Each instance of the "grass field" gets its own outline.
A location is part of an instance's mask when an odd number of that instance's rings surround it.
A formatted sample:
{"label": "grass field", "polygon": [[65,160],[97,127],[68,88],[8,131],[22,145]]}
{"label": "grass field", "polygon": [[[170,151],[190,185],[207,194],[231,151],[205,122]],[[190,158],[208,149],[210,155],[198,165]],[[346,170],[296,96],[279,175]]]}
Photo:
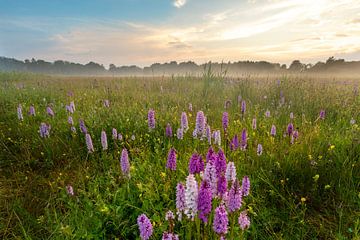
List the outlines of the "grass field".
{"label": "grass field", "polygon": [[[124,78],[76,77],[60,77],[27,74],[3,73],[0,78],[0,239],[140,239],[137,217],[145,213],[153,225],[152,239],[160,239],[163,233],[170,230],[178,234],[180,239],[219,239],[220,235],[213,232],[214,210],[227,200],[220,196],[212,199],[212,210],[206,225],[196,215],[193,221],[184,215],[182,220],[166,221],[165,214],[169,209],[176,215],[176,187],[179,182],[185,183],[189,173],[189,160],[196,151],[205,161],[209,146],[207,138],[202,140],[193,137],[197,113],[203,110],[211,130],[221,130],[221,146],[211,143],[214,151],[224,150],[227,162],[234,162],[240,185],[244,176],[248,176],[251,184],[249,196],[243,196],[241,209],[228,214],[228,224],[227,239],[360,239],[360,127],[360,98],[357,91],[358,79],[346,78],[325,78],[307,75],[272,76],[268,77],[248,75],[237,78],[228,78],[207,74],[202,77]],[[229,144],[235,134],[241,139],[243,128],[247,131],[247,149],[230,150]],[[130,166],[130,177],[124,176],[119,162],[123,148],[128,150]],[[88,152],[84,134],[79,129],[79,119],[83,119],[94,144],[94,153]],[[190,128],[180,140],[176,135],[182,112],[186,112]],[[166,168],[169,149],[176,148],[177,166],[175,171]],[[251,222],[249,228],[242,230],[238,223],[239,214],[245,210]],[[40,137],[39,128],[42,122],[51,125],[50,136],[46,138]],[[149,109],[155,110],[156,129],[148,130],[148,113]],[[223,112],[229,112],[229,125],[226,135],[222,126]],[[108,150],[103,150],[100,135],[103,129],[107,134]],[[286,134],[290,122],[298,132],[298,137]],[[72,114],[66,111],[66,107],[72,100],[77,108]],[[171,124],[173,136],[167,138],[165,130],[167,123]],[[122,135],[123,139],[112,140],[112,128]],[[17,108],[20,103],[22,107],[23,121],[18,119]],[[76,134],[70,130],[69,116],[73,118]],[[36,116],[29,116],[28,112],[31,105],[35,106]],[[45,110],[49,105],[54,112],[54,117],[49,116]],[[241,100],[246,102],[246,111],[241,114]],[[74,195],[67,193],[67,185],[73,186]],[[263,154],[257,154],[258,143],[263,146]],[[276,135],[272,136],[270,132],[272,125],[276,126]],[[200,186],[202,173],[194,175]],[[253,117],[257,120],[256,130],[252,125]],[[104,100],[109,100],[110,106],[104,107]],[[323,119],[319,114],[323,109],[326,113]],[[227,191],[233,185],[229,181]],[[193,111],[188,110],[191,102]]]}

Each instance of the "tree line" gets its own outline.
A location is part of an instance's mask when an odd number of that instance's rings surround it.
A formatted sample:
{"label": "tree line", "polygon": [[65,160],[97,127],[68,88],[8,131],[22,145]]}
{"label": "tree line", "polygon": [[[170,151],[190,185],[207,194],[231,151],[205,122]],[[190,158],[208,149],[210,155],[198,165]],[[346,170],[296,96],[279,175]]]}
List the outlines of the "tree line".
{"label": "tree line", "polygon": [[135,65],[127,66],[117,66],[111,63],[107,69],[101,64],[90,62],[86,64],[82,64],[59,60],[52,62],[36,59],[27,60],[23,61],[11,58],[0,57],[0,71],[9,71],[28,72],[50,74],[73,75],[128,75],[132,76],[143,75],[166,75],[189,74],[193,75],[202,74],[205,68],[211,66],[212,72],[218,72],[225,73],[229,75],[233,75],[247,73],[286,73],[290,72],[297,73],[303,72],[318,73],[345,73],[360,74],[360,61],[346,61],[343,59],[337,59],[333,57],[328,58],[325,62],[319,62],[315,64],[306,64],[295,59],[288,67],[284,64],[272,63],[265,61],[243,61],[223,63],[207,63],[199,65],[192,61],[180,62],[172,61],[168,63],[155,63],[149,66],[141,68]]}

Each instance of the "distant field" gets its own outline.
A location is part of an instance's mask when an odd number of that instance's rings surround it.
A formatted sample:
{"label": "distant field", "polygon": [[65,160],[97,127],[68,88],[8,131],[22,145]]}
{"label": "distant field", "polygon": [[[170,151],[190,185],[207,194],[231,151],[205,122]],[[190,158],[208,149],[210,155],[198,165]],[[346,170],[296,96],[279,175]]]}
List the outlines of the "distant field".
{"label": "distant field", "polygon": [[[230,239],[360,239],[360,116],[359,78],[323,77],[304,75],[243,76],[239,78],[225,78],[208,73],[201,77],[149,77],[145,78],[67,77],[9,73],[0,74],[0,239],[140,239],[137,217],[145,213],[153,225],[152,239],[160,239],[164,231],[173,231],[182,239],[218,239],[222,236]],[[250,182],[250,194],[242,197],[242,207],[233,212],[229,211],[229,196],[233,184],[228,180],[225,195],[217,193],[211,198],[211,208],[207,225],[200,221],[198,211],[193,221],[183,214],[181,222],[177,219],[176,186],[181,181],[185,187],[189,172],[189,160],[195,152],[201,155],[206,169],[209,162],[206,157],[210,146],[205,129],[203,140],[193,136],[198,111],[203,111],[207,125],[211,128],[211,145],[214,151],[214,160],[218,161],[218,152],[224,151],[227,163],[234,162],[237,178],[244,191],[243,177],[248,175]],[[226,235],[214,233],[215,209],[223,205],[228,215],[228,227]],[[78,125],[82,118],[93,143],[94,153],[89,153],[85,137]],[[177,136],[182,112],[186,112],[189,128],[179,140]],[[120,161],[123,149],[127,149],[130,165],[129,176],[122,171]],[[174,171],[167,168],[168,154],[171,148],[176,149],[177,165]],[[241,211],[250,217],[250,227],[242,230],[237,222]],[[42,122],[51,126],[48,137],[42,138],[39,131]],[[155,111],[155,128],[149,130],[148,113],[151,108]],[[202,178],[207,179],[203,172],[194,174],[199,190]],[[176,218],[173,222],[165,220],[167,210],[172,210]],[[222,119],[224,111],[228,113],[229,123],[225,132]],[[214,142],[213,133],[220,129],[221,144]],[[101,141],[102,129],[107,135],[107,151]],[[65,109],[73,100],[76,110],[72,113]],[[168,122],[172,128],[171,137],[165,135]],[[17,109],[20,103],[23,119],[19,121]],[[28,114],[31,104],[35,109],[35,117]],[[219,171],[216,181],[228,174]],[[54,117],[46,111],[47,106],[54,112]],[[276,128],[276,134],[270,135],[273,124]],[[111,135],[114,127],[117,131],[116,139]],[[244,143],[243,134],[245,128],[247,135]],[[257,150],[260,143],[262,147],[262,154]],[[240,147],[236,149],[236,134]],[[256,117],[256,130],[252,124]],[[73,120],[73,124],[69,123],[69,115]],[[71,185],[74,194],[68,189]]]}

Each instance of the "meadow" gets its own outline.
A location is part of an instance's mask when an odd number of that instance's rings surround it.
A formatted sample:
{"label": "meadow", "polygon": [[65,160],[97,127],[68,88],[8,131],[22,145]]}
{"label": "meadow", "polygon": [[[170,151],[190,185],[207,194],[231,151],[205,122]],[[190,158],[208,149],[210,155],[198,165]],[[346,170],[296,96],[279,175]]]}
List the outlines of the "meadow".
{"label": "meadow", "polygon": [[[360,114],[359,79],[347,77],[323,77],[305,74],[260,76],[249,74],[234,78],[208,73],[200,77],[184,76],[162,77],[68,77],[13,73],[0,73],[0,239],[141,239],[177,239],[182,239],[360,239]],[[215,165],[215,190],[210,187],[207,175]],[[189,130],[180,124],[183,111],[187,117]],[[84,131],[92,138],[93,150],[89,146]],[[225,168],[218,167],[221,159],[226,158]],[[179,193],[179,182],[183,185],[184,196]],[[88,130],[80,129],[79,120],[83,122]],[[29,114],[30,106],[34,106],[35,114]],[[177,212],[181,212],[183,217],[179,221]],[[105,142],[103,130],[107,137]]]}

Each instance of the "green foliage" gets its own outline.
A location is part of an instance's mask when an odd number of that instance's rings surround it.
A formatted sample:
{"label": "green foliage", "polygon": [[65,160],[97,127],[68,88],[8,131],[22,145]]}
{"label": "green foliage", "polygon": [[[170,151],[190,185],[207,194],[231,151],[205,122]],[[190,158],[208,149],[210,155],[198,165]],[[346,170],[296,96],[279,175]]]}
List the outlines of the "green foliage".
{"label": "green foliage", "polygon": [[[154,239],[159,239],[163,231],[169,228],[164,216],[167,210],[175,211],[175,186],[180,181],[184,182],[188,172],[188,160],[195,150],[205,156],[208,146],[207,142],[194,139],[191,134],[195,124],[196,111],[203,110],[212,129],[221,129],[221,119],[225,101],[230,100],[232,104],[228,110],[230,122],[228,138],[240,133],[244,127],[249,131],[248,150],[231,152],[225,145],[228,139],[221,140],[228,160],[234,161],[237,168],[238,178],[248,174],[251,181],[251,195],[244,200],[251,219],[251,227],[243,233],[246,239],[358,239],[360,234],[360,127],[356,124],[349,124],[352,118],[359,122],[359,111],[360,97],[353,92],[355,81],[351,79],[322,79],[310,76],[289,76],[277,77],[245,76],[238,79],[226,78],[226,69],[219,75],[215,75],[208,65],[202,78],[187,77],[154,78],[67,78],[15,73],[0,74],[0,228],[0,238],[8,239],[139,239],[136,217],[145,212],[154,225]],[[84,136],[78,130],[76,134],[72,134],[68,125],[65,107],[71,101],[75,102],[76,110],[73,116],[76,127],[80,119],[84,119],[97,151],[93,154],[87,154]],[[181,111],[187,111],[190,129],[184,136],[183,140],[165,138],[165,125],[170,122],[175,133],[180,124]],[[179,234],[181,239],[200,238],[198,234],[199,223],[186,220],[175,223],[175,232]],[[123,147],[128,148],[131,167],[131,179],[122,177],[119,162],[120,154]],[[299,133],[299,139],[293,144],[284,135],[291,111],[295,116],[293,122]],[[165,169],[168,150],[173,146],[177,151],[178,160],[176,174]],[[149,108],[156,110],[156,130],[149,132],[146,116]],[[52,125],[50,138],[41,139],[38,132],[41,121]],[[103,129],[107,132],[110,149],[101,152],[100,134]],[[114,126],[125,137],[123,142],[111,140],[111,131]],[[237,101],[238,94],[247,102],[247,110],[244,116],[240,116],[240,107]],[[208,239],[216,238],[209,225],[200,229]],[[23,107],[24,121],[17,121],[16,108],[20,102]],[[51,103],[56,116],[52,119],[46,115],[45,109]],[[26,116],[31,103],[35,106],[37,113],[35,117]],[[277,126],[277,136],[271,138],[269,133],[272,123]],[[259,142],[264,146],[264,154],[257,157],[256,148]],[[73,185],[75,196],[70,196],[65,192],[68,184]],[[251,130],[252,117],[257,117],[258,126],[256,130]],[[326,109],[326,119],[318,119],[320,109]],[[241,231],[235,223],[235,239],[240,238]],[[110,108],[103,107],[103,99],[110,99]],[[285,95],[285,103],[280,101],[280,90]],[[265,110],[271,111],[271,118],[265,118]],[[188,111],[189,102],[193,105],[193,112]],[[66,95],[71,90],[75,96]]]}

